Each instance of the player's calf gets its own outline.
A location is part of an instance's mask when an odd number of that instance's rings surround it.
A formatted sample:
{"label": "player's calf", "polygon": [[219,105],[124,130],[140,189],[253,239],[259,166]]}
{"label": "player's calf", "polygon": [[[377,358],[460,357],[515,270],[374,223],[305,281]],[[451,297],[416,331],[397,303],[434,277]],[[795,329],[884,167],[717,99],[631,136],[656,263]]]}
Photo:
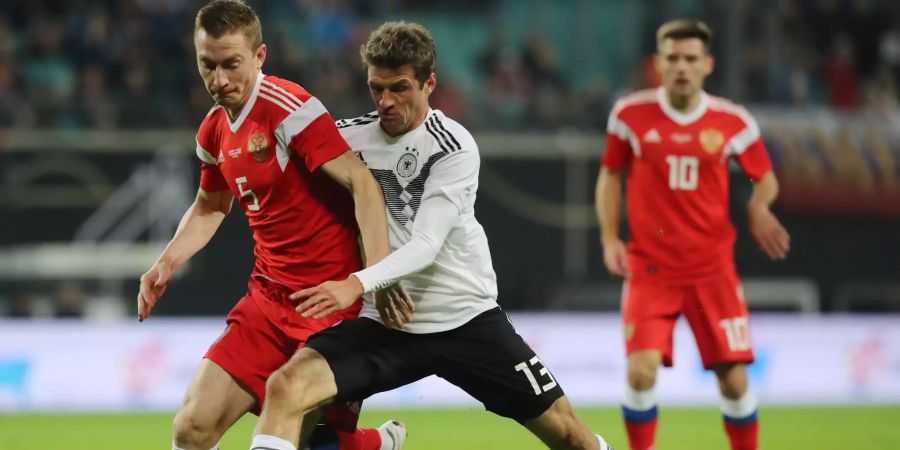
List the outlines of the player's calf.
{"label": "player's calf", "polygon": [[610,448],[603,438],[595,434],[578,418],[567,397],[563,396],[558,399],[545,411],[537,418],[527,421],[523,425],[539,438],[550,448],[556,450],[598,450],[609,450]]}

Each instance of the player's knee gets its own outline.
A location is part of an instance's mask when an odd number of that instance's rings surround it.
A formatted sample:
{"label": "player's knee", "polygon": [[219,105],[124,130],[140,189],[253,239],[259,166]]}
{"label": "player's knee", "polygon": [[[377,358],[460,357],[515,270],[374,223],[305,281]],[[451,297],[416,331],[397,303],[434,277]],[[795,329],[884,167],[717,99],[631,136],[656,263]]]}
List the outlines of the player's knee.
{"label": "player's knee", "polygon": [[305,396],[306,388],[303,377],[299,376],[296,372],[283,367],[272,374],[268,380],[266,386],[266,403],[278,402],[284,408],[290,408],[299,411],[307,410],[310,406]]}
{"label": "player's knee", "polygon": [[200,417],[189,409],[182,409],[176,416],[173,422],[173,438],[176,444],[181,447],[196,446],[203,446],[210,442],[215,443],[219,438],[217,429],[214,422]]}
{"label": "player's knee", "polygon": [[627,378],[628,376],[628,382],[632,389],[641,391],[653,388],[655,384],[657,370],[655,366],[650,364],[629,364]]}

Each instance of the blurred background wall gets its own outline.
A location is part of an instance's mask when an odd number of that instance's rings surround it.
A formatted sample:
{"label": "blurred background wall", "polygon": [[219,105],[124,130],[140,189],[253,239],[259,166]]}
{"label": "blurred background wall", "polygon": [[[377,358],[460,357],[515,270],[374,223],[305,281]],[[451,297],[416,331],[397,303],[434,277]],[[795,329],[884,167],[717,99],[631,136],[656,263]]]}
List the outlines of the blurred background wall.
{"label": "blurred background wall", "polygon": [[[725,1],[501,0],[316,0],[250,1],[260,15],[269,52],[264,72],[297,81],[321,99],[336,118],[357,116],[372,110],[357,48],[382,20],[399,19],[421,22],[433,32],[438,48],[438,86],[431,103],[472,130],[481,146],[483,165],[477,212],[488,234],[499,279],[501,305],[510,310],[617,310],[620,284],[603,269],[592,204],[607,115],[616,97],[659,83],[650,59],[655,49],[655,29],[666,19],[689,16],[705,19],[715,31],[716,68],[706,90],[746,104],[757,117],[784,190],[775,210],[793,236],[789,259],[773,264],[758,251],[746,230],[744,207],[751,187],[736,171],[732,181],[732,214],[740,233],[736,253],[752,309],[812,312],[899,312],[900,304],[900,3],[886,0]],[[171,234],[196,191],[198,163],[193,153],[193,133],[212,103],[196,72],[191,32],[195,12],[204,2],[189,0],[61,1],[3,0],[0,11],[0,315],[19,317],[133,317],[138,276],[149,266]],[[244,216],[233,212],[211,244],[192,261],[155,311],[158,315],[223,315],[241,295],[252,263],[251,242]]]}

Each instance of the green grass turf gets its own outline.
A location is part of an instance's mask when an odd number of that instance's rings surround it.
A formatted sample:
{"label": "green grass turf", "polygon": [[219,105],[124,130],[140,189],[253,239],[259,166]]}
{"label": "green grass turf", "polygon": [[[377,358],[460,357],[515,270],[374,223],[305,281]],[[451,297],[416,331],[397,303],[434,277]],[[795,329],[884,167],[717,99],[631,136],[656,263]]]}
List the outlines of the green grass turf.
{"label": "green grass turf", "polygon": [[[125,414],[121,415],[0,415],[0,450],[162,450],[170,448],[170,430],[171,414]],[[900,405],[879,407],[824,407],[766,408],[761,411],[761,450],[895,450],[900,449]],[[454,410],[405,410],[395,411],[373,410],[365,411],[360,423],[373,427],[392,417],[402,418],[408,426],[411,435],[404,450],[457,450],[461,449],[516,450],[542,449],[542,445],[515,422],[475,409]],[[713,408],[683,409],[661,409],[657,446],[661,450],[728,449],[719,413]],[[581,408],[579,413],[592,429],[602,434],[619,450],[628,450],[618,410],[611,408]],[[221,450],[243,450],[249,447],[249,437],[256,420],[253,416],[242,419],[224,438]]]}

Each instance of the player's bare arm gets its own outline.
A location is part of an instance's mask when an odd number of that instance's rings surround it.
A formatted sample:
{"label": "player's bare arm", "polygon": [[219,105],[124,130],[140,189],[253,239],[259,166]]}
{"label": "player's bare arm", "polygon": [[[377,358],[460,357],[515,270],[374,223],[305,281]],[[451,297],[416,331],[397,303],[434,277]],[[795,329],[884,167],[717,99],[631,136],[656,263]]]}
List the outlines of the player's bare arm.
{"label": "player's bare arm", "polygon": [[366,166],[355,157],[352,152],[348,151],[322,165],[322,170],[338,183],[350,191],[354,199],[356,219],[359,225],[367,265],[371,265],[383,259],[390,253],[387,229],[387,220],[384,196],[380,186],[373,177]]}
{"label": "player's bare arm", "polygon": [[769,171],[754,184],[752,196],[748,204],[748,214],[750,230],[762,251],[773,260],[785,259],[789,250],[790,237],[787,231],[771,211],[770,206],[776,198],[778,193],[778,183],[773,171]]}
{"label": "player's bare arm", "polygon": [[[290,297],[301,302],[297,310],[316,319],[336,311],[334,304],[346,304],[366,292],[374,292],[394,284],[399,280],[432,265],[449,234],[459,219],[460,211],[454,203],[445,197],[435,196],[423,200],[413,226],[412,236],[408,242],[399,248],[382,261],[362,271],[355,273],[343,282],[327,282],[315,287],[294,294]],[[387,325],[399,328],[411,317],[412,299],[381,296],[376,296],[376,300],[380,302],[379,314]],[[402,309],[410,309],[410,315],[403,315]],[[393,310],[386,310],[388,305],[396,305]]]}
{"label": "player's bare arm", "polygon": [[142,321],[147,318],[151,310],[165,291],[173,273],[180,269],[186,261],[206,245],[215,233],[231,209],[233,194],[229,191],[209,192],[199,189],[194,202],[184,214],[172,239],[151,268],[141,276],[137,302],[139,320]]}
{"label": "player's bare arm", "polygon": [[611,274],[622,277],[627,277],[628,271],[625,243],[620,239],[618,231],[622,197],[622,171],[602,167],[595,190],[595,211],[601,231],[601,243],[603,247],[605,265]]}

